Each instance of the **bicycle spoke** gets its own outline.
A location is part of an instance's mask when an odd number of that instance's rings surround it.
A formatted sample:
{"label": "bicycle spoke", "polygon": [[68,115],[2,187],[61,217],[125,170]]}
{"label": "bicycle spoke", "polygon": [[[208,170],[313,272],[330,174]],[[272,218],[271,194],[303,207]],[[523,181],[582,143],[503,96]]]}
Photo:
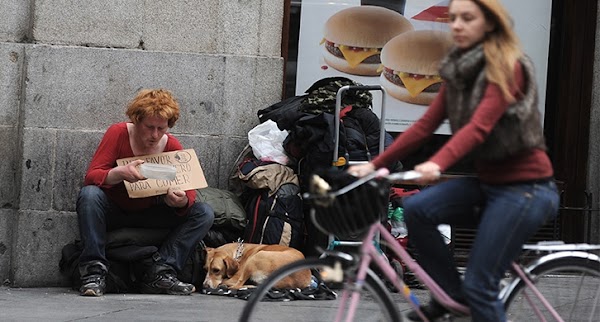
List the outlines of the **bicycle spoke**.
{"label": "bicycle spoke", "polygon": [[[266,301],[270,294],[261,294],[265,287],[259,287],[258,297],[250,301],[245,308],[240,321],[264,321],[273,319],[272,312],[276,306],[279,313],[284,306],[285,316],[277,316],[276,320],[287,321],[334,321],[339,309],[346,315],[349,310],[349,300],[344,306],[340,306],[344,291],[341,283],[335,283],[320,281],[313,291],[335,292],[334,299],[330,297],[312,300],[306,298],[302,300],[280,301]],[[348,288],[347,295],[356,290],[361,295],[355,309],[353,321],[398,321],[398,311],[397,302],[386,302],[387,291],[382,284],[376,283],[372,277],[368,277],[363,287],[359,288],[350,283],[345,284]],[[292,264],[279,274],[271,276],[265,284],[271,284],[295,271],[310,268],[317,280],[321,279],[321,272],[326,267],[330,268],[334,266],[332,261],[324,260],[306,260]],[[346,320],[345,316],[342,321]]]}
{"label": "bicycle spoke", "polygon": [[[597,321],[597,310],[600,293],[600,268],[589,268],[573,265],[569,267],[556,266],[540,272],[534,277],[536,287],[550,304],[565,321]],[[513,298],[507,309],[507,319],[516,321],[554,320],[547,309],[542,305],[539,299],[525,288],[521,288]]]}

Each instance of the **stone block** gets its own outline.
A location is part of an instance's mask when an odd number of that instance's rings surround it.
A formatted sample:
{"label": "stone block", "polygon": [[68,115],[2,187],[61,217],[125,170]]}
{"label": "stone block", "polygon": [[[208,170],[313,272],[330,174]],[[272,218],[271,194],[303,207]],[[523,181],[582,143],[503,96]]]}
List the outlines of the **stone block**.
{"label": "stone block", "polygon": [[96,47],[131,48],[138,48],[143,35],[144,9],[145,0],[131,0],[127,1],[115,0],[94,1],[90,0],[75,1],[71,0],[36,0],[33,27],[33,36],[37,43],[73,45]]}
{"label": "stone block", "polygon": [[56,146],[55,161],[53,165],[54,175],[52,194],[52,209],[60,211],[75,211],[77,197],[80,189],[82,187],[86,171],[104,132],[74,131],[62,131],[57,133]]}
{"label": "stone block", "polygon": [[29,25],[31,9],[31,2],[34,0],[2,0],[0,14],[0,42],[6,41],[7,42],[19,42],[25,40],[28,36]]}
{"label": "stone block", "polygon": [[0,162],[0,208],[16,208],[19,179],[18,178],[18,162],[20,161],[18,153],[19,140],[17,132],[14,127],[10,127],[0,126],[0,137],[5,138],[0,141],[0,155],[2,155],[2,162]]}
{"label": "stone block", "polygon": [[0,43],[0,86],[3,90],[0,93],[0,126],[6,126],[13,127],[18,123],[19,100],[19,91],[22,80],[22,73],[25,51],[25,45],[8,43]]}
{"label": "stone block", "polygon": [[[176,0],[168,3],[160,2],[147,2],[146,17],[144,29],[144,42],[145,48],[151,50],[193,52],[202,53],[281,57],[281,44],[284,2],[280,0],[254,1],[204,0],[201,6],[192,1]],[[165,10],[165,5],[169,7]]]}
{"label": "stone block", "polygon": [[21,183],[19,208],[30,210],[50,210],[52,201],[53,190],[55,156],[57,131],[52,129],[43,129],[27,128],[23,130],[23,153],[21,161],[22,174]]}
{"label": "stone block", "polygon": [[1,285],[10,285],[12,282],[11,278],[12,256],[13,241],[16,236],[16,215],[17,211],[13,209],[0,209],[0,281]]}
{"label": "stone block", "polygon": [[224,96],[224,104],[227,108],[222,116],[226,120],[227,128],[222,129],[223,134],[246,136],[248,131],[258,124],[257,111],[281,100],[282,95],[283,59],[261,58],[251,58],[243,56],[232,56],[227,58],[226,62],[225,77],[227,80],[236,79],[236,82],[227,81]]}
{"label": "stone block", "polygon": [[[20,88],[22,81],[22,73],[24,61],[25,46],[20,44],[0,43],[0,88],[3,88],[0,92],[0,137],[4,138],[0,143],[0,153],[3,157],[0,166],[0,198],[0,207],[5,208],[11,208],[16,207],[16,203],[18,190],[17,184],[19,175],[17,159],[19,154],[20,140],[18,128],[20,121],[19,117],[20,93]],[[6,4],[10,7],[13,4]],[[1,16],[6,13],[0,13]]]}
{"label": "stone block", "polygon": [[18,287],[31,287],[64,285],[65,280],[58,270],[62,247],[78,237],[78,231],[76,214],[68,212],[21,210],[18,213],[18,232],[13,254],[12,265],[14,279],[13,286]]}
{"label": "stone block", "polygon": [[134,48],[163,51],[279,57],[281,53],[281,34],[284,0],[256,1],[206,0],[201,3],[186,0],[158,1],[124,1],[114,0],[102,1],[82,0],[74,4],[72,0],[38,0],[35,5],[34,27],[33,34],[36,41],[42,43],[87,46],[93,47]]}
{"label": "stone block", "polygon": [[283,21],[284,7],[285,1],[272,0],[270,1],[265,1],[261,2],[261,14],[258,29],[259,34],[257,55],[262,56],[280,57],[282,53],[281,52]]}
{"label": "stone block", "polygon": [[128,68],[120,61],[127,51],[121,51],[106,49],[91,49],[80,47],[67,47],[35,45],[27,49],[27,69],[28,86],[25,96],[24,113],[24,127],[53,128],[71,130],[102,130],[115,122],[125,120],[125,105],[137,88],[131,82]]}
{"label": "stone block", "polygon": [[148,1],[145,11],[144,35],[143,39],[145,49],[150,50],[207,53],[211,54],[224,53],[223,46],[220,41],[223,36],[220,19],[222,21],[220,4],[223,0],[204,0],[200,6],[196,1],[176,0],[167,3],[160,1]]}
{"label": "stone block", "polygon": [[265,1],[225,1],[221,0],[221,20],[223,24],[221,28],[223,36],[220,40],[224,47],[224,53],[229,53],[239,55],[253,55],[277,57],[281,56],[281,34],[283,19],[284,1],[275,0]]}

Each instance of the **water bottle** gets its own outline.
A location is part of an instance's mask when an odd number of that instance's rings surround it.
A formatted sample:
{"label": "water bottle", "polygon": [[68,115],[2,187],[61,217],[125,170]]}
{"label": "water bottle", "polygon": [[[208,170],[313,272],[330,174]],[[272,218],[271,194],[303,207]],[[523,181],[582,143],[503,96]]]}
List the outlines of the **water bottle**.
{"label": "water bottle", "polygon": [[395,209],[394,209],[390,219],[389,219],[391,227],[391,234],[396,238],[402,238],[407,236],[408,234],[407,228],[403,218],[403,209],[399,207]]}

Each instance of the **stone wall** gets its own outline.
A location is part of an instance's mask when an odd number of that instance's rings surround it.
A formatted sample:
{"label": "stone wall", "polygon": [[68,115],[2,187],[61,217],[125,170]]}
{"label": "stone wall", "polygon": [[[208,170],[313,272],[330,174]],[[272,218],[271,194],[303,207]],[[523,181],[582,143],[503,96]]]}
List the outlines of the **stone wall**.
{"label": "stone wall", "polygon": [[182,110],[181,120],[171,130],[186,148],[195,148],[210,186],[224,188],[236,157],[247,142],[246,132],[258,123],[256,111],[282,99],[283,64],[280,51],[283,14],[283,0],[207,0],[201,1],[179,0],[160,1],[140,0],[3,0],[0,21],[0,132],[4,139],[0,143],[0,153],[3,157],[0,170],[0,278],[8,286],[40,286],[61,285],[63,281],[57,269],[61,246],[79,236],[74,210],[75,199],[88,163],[105,129],[112,123],[126,120],[124,113],[127,102],[142,88],[168,88],[178,97]]}

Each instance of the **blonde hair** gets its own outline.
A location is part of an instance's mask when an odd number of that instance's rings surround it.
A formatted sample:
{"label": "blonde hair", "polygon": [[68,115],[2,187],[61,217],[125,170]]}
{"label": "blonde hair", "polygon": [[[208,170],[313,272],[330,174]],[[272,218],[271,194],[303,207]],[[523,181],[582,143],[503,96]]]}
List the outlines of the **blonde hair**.
{"label": "blonde hair", "polygon": [[472,0],[483,12],[487,22],[493,24],[493,30],[487,33],[483,41],[483,48],[486,59],[486,77],[489,82],[497,84],[501,90],[504,97],[508,102],[514,102],[515,98],[511,93],[511,89],[515,88],[514,70],[516,62],[521,58],[523,54],[519,40],[513,29],[513,22],[509,14],[499,0]]}
{"label": "blonde hair", "polygon": [[133,123],[136,124],[146,117],[159,117],[167,120],[169,128],[174,126],[180,115],[180,111],[179,104],[170,91],[162,89],[141,89],[134,99],[130,102],[125,113]]}

